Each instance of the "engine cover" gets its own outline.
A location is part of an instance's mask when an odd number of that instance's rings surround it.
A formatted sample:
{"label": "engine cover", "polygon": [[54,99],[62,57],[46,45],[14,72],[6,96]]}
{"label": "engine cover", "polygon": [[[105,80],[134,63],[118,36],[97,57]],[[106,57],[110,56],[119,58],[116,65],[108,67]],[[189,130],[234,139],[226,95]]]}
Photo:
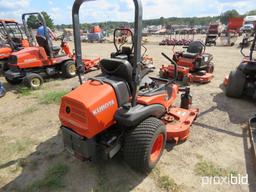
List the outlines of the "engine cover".
{"label": "engine cover", "polygon": [[64,126],[87,138],[91,138],[109,127],[115,123],[114,118],[115,113],[118,108],[118,103],[115,92],[111,85],[99,81],[89,80],[83,84],[63,97],[62,97],[60,110],[59,113],[59,117],[63,127]]}
{"label": "engine cover", "polygon": [[28,47],[16,52],[13,52],[11,56],[17,58],[16,63],[11,63],[8,65],[16,65],[20,68],[30,68],[39,67],[43,67],[45,63],[47,63],[48,58],[43,48],[41,47]]}
{"label": "engine cover", "polygon": [[0,59],[4,59],[9,57],[11,55],[12,49],[9,47],[4,47],[0,48]]}

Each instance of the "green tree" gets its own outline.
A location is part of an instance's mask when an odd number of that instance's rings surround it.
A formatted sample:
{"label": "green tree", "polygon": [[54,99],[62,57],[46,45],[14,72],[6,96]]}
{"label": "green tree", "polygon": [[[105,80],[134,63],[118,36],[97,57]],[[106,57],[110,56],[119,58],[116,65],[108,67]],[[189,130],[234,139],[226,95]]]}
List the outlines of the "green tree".
{"label": "green tree", "polygon": [[34,15],[30,15],[27,20],[27,24],[29,28],[36,29],[39,25],[38,18]]}
{"label": "green tree", "polygon": [[165,18],[164,17],[160,17],[159,22],[159,24],[163,26],[164,24],[165,26]]}
{"label": "green tree", "polygon": [[228,19],[234,17],[238,17],[239,15],[239,14],[236,10],[232,9],[234,10],[229,10],[225,12],[220,15],[220,20],[223,24],[227,24],[228,23]]}
{"label": "green tree", "polygon": [[[33,15],[30,15],[27,20],[27,24],[30,28],[35,29],[39,27],[40,26],[41,18],[40,20],[37,16]],[[52,29],[54,29],[54,26],[53,19],[51,19],[51,17],[45,12],[41,12],[41,13],[43,16],[45,20],[46,24],[46,26],[47,26]]]}
{"label": "green tree", "polygon": [[247,15],[256,15],[256,9],[254,10],[252,10],[247,13]]}
{"label": "green tree", "polygon": [[43,12],[40,13],[44,16],[44,17],[46,24],[49,28],[54,29],[54,24],[53,20],[47,13],[43,11]]}

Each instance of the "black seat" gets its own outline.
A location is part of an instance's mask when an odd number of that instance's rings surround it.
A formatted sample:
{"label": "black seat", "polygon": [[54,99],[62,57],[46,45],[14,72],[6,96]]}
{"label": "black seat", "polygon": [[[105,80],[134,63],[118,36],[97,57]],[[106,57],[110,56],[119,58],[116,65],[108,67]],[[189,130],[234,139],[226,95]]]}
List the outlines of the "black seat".
{"label": "black seat", "polygon": [[194,58],[199,54],[197,53],[192,53],[187,52],[183,53],[183,56],[186,58]]}
{"label": "black seat", "polygon": [[184,57],[189,58],[195,58],[197,55],[202,53],[204,48],[201,42],[199,41],[193,41],[195,42],[191,42],[188,47],[187,50],[183,55]]}
{"label": "black seat", "polygon": [[204,47],[200,41],[193,41],[195,42],[191,42],[188,47],[187,52],[192,53],[194,53],[201,54],[204,48]]}
{"label": "black seat", "polygon": [[115,59],[102,59],[100,62],[100,64],[101,70],[103,74],[116,77],[124,80],[128,83],[131,90],[132,90],[132,73],[133,69],[131,64],[127,60]]}
{"label": "black seat", "polygon": [[59,46],[53,46],[52,49],[54,52],[59,52],[60,48]]}
{"label": "black seat", "polygon": [[[50,56],[50,48],[48,43],[47,42],[46,38],[43,36],[36,36],[36,39],[39,46],[44,48],[46,52],[47,55]],[[58,46],[52,46],[52,50],[56,56],[56,53],[57,55],[60,50],[60,47]]]}
{"label": "black seat", "polygon": [[36,36],[36,40],[39,46],[44,48],[47,55],[49,56],[50,54],[50,48],[45,37],[43,36]]}
{"label": "black seat", "polygon": [[132,49],[129,47],[123,46],[122,48],[122,52],[121,50],[122,54],[124,54],[128,56],[132,53]]}
{"label": "black seat", "polygon": [[113,53],[111,53],[111,58],[122,59],[122,60],[126,60],[130,61],[130,57],[132,53],[132,49],[129,47],[123,46],[121,50],[117,52]]}

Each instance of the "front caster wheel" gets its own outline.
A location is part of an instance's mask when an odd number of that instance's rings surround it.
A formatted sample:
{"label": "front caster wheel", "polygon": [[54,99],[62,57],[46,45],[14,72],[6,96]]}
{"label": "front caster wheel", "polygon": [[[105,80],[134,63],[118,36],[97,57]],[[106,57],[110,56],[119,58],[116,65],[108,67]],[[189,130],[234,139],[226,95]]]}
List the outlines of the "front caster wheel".
{"label": "front caster wheel", "polygon": [[27,75],[26,75],[23,80],[24,85],[29,88],[34,89],[39,89],[43,83],[43,79],[39,74],[31,73]]}

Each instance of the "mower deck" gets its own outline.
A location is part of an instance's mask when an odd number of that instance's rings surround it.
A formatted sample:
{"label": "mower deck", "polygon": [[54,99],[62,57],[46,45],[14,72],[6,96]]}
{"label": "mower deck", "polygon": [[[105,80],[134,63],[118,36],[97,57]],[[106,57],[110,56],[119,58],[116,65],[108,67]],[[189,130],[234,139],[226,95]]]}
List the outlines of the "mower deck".
{"label": "mower deck", "polygon": [[[213,78],[215,76],[211,73],[207,73],[207,72],[202,74],[198,73],[195,73],[189,72],[189,68],[181,66],[179,66],[177,67],[178,75],[178,80],[184,80],[184,76],[185,77],[189,78],[185,81],[189,81],[187,82],[191,83],[195,82],[196,83],[200,83],[202,84],[210,82]],[[175,70],[173,66],[171,65],[165,66],[163,65],[160,69],[160,77],[163,78],[174,78],[174,72]]]}
{"label": "mower deck", "polygon": [[190,75],[190,79],[189,82],[202,83],[200,84],[209,83],[213,78],[215,76],[211,73],[206,73],[203,75],[201,75],[190,73],[191,77]]}
{"label": "mower deck", "polygon": [[189,135],[190,128],[193,122],[196,118],[199,110],[195,108],[191,109],[185,109],[177,107],[171,107],[162,119],[165,122],[166,126],[167,137],[167,141],[175,140],[177,144],[179,141],[183,141],[187,139]]}
{"label": "mower deck", "polygon": [[92,70],[92,68],[94,68],[98,69],[99,68],[98,63],[99,65],[100,58],[99,57],[95,59],[83,59],[83,61],[86,72],[88,72]]}
{"label": "mower deck", "polygon": [[249,134],[251,145],[253,159],[254,163],[255,170],[256,172],[256,116],[254,117],[249,120],[249,124],[248,128]]}

